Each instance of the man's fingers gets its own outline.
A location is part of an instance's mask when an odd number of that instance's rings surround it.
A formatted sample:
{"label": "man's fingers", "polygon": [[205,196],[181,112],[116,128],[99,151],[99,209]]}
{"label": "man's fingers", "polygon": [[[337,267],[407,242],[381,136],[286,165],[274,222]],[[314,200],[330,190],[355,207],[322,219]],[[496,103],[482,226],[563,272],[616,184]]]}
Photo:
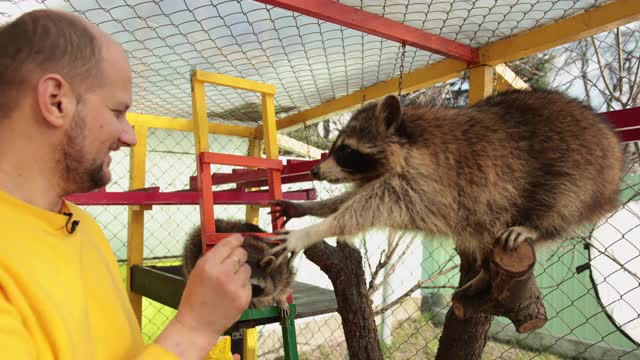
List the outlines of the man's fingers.
{"label": "man's fingers", "polygon": [[251,286],[250,278],[251,276],[251,267],[247,264],[246,263],[237,271],[236,276],[238,277],[238,281],[239,281],[243,288],[247,288]]}
{"label": "man's fingers", "polygon": [[233,251],[241,246],[244,240],[240,234],[233,234],[228,237],[224,238],[213,247],[205,256],[209,256],[214,258],[216,260],[214,262],[219,264],[226,260]]}
{"label": "man's fingers", "polygon": [[234,249],[224,261],[223,264],[227,264],[231,263],[231,267],[234,269],[234,273],[240,269],[242,265],[246,264],[246,261],[248,256],[247,251],[239,247]]}

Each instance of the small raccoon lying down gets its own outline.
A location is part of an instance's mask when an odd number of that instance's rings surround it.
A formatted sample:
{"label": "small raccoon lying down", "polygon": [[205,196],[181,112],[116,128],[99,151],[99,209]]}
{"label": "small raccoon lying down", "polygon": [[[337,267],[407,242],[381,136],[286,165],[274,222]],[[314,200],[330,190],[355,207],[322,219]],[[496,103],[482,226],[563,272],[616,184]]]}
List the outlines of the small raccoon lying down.
{"label": "small raccoon lying down", "polygon": [[589,107],[558,92],[542,90],[502,92],[464,108],[413,106],[402,107],[396,96],[388,96],[378,103],[369,103],[353,114],[336,139],[327,157],[311,170],[311,177],[331,183],[352,183],[352,190],[326,200],[302,202],[277,201],[275,213],[288,219],[308,215],[325,218],[319,223],[274,237],[286,241],[269,252],[278,255],[278,262],[285,260],[289,252],[295,254],[325,238],[352,236],[375,227],[418,231],[452,238],[459,252],[470,254],[482,265],[496,241],[506,249],[514,249],[527,239],[537,244],[563,238],[579,226],[593,224],[616,208],[624,160],[619,139],[608,123]]}
{"label": "small raccoon lying down", "polygon": [[[289,315],[289,307],[286,299],[291,292],[294,272],[287,262],[275,265],[275,257],[264,254],[274,246],[259,237],[246,235],[242,246],[248,254],[247,263],[252,269],[251,275],[252,293],[251,306],[255,308],[267,307],[275,304],[279,307],[284,318]],[[182,259],[184,276],[186,280],[202,253],[201,230],[199,226],[193,230],[184,246]],[[225,220],[215,219],[216,232],[223,233],[240,233],[245,232],[262,233],[266,232],[254,224]]]}

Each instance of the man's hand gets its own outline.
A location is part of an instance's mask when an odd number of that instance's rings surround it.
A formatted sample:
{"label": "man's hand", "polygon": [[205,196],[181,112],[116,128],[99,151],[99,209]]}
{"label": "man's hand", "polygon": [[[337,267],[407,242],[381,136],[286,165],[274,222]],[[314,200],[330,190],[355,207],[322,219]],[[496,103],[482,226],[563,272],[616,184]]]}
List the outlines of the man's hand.
{"label": "man's hand", "polygon": [[239,319],[244,310],[248,308],[251,297],[251,287],[250,282],[251,268],[246,264],[247,254],[241,247],[243,239],[240,235],[233,235],[222,240],[203,256],[199,259],[189,277],[185,288],[175,317],[156,341],[175,353],[183,359],[203,358],[216,343],[220,335]]}

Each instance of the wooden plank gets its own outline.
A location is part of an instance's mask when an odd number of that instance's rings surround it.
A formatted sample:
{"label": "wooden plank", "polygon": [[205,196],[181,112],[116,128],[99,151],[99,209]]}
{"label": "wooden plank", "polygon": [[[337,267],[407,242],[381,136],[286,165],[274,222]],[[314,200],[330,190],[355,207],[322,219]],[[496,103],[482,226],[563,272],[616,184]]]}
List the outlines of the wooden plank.
{"label": "wooden plank", "polygon": [[469,46],[384,17],[346,5],[334,0],[256,0],[263,3],[291,11],[366,33],[437,54],[449,58],[458,60],[470,64],[478,64],[478,54],[477,50]]}
{"label": "wooden plank", "polygon": [[[172,308],[177,309],[185,284],[184,277],[177,275],[179,270],[178,266],[143,266],[137,265],[132,268],[132,285],[134,290],[142,295]],[[337,308],[334,291],[303,282],[293,281],[293,291],[295,298],[295,304],[297,309],[296,318],[302,318],[335,312]],[[264,317],[268,318],[272,316],[274,308],[270,308],[265,312],[259,309],[247,310],[240,319],[247,320],[253,316],[257,318]]]}
{"label": "wooden plank", "polygon": [[[192,132],[194,129],[194,121],[190,119],[171,117],[153,115],[149,114],[131,113],[127,113],[126,117],[130,124],[134,126],[144,126],[148,128],[154,128],[171,130]],[[251,126],[245,126],[208,122],[207,124],[208,134],[214,134],[244,137],[251,137],[255,135],[255,127]]]}
{"label": "wooden plank", "polygon": [[277,157],[269,159],[239,155],[208,152],[200,153],[201,160],[206,163],[213,164],[235,166],[250,167],[272,169],[281,170],[283,167],[282,163]]}
{"label": "wooden plank", "polygon": [[[278,130],[298,125],[305,122],[309,125],[313,123],[327,118],[335,114],[350,110],[360,106],[363,101],[370,101],[375,100],[390,94],[396,93],[398,89],[398,76],[373,85],[345,96],[332,100],[326,102],[314,107],[280,119],[276,123]],[[407,73],[403,75],[403,92],[409,92],[443,82],[458,77],[467,67],[466,63],[455,60],[447,59]],[[255,129],[260,137],[261,135],[261,130],[259,127]]]}
{"label": "wooden plank", "polygon": [[[136,207],[128,207],[127,241],[127,289],[129,300],[138,323],[142,325],[142,300],[141,296],[133,291],[131,285],[131,269],[133,265],[142,264],[144,251],[144,224],[145,216],[144,209]],[[138,125],[134,127],[137,144],[130,149],[130,162],[129,185],[130,189],[140,188],[145,186],[147,135],[147,128],[143,126]],[[100,195],[104,193],[104,189],[96,194]]]}
{"label": "wooden plank", "polygon": [[[571,17],[522,33],[512,37],[489,44],[480,49],[480,63],[493,66],[547,50],[551,48],[629,23],[640,19],[640,0],[618,0]],[[293,127],[303,123],[311,124],[337,114],[356,108],[362,102],[363,98],[367,101],[375,100],[397,91],[398,78],[395,77],[342,97],[327,102],[281,119],[277,123],[278,129]],[[404,91],[408,92],[423,88],[458,77],[460,73],[466,69],[467,65],[462,61],[447,59],[404,74]],[[259,134],[261,129],[256,129]]]}
{"label": "wooden plank", "polygon": [[[77,205],[87,206],[136,205],[140,206],[157,205],[192,205],[199,204],[199,191],[151,192],[144,192],[126,191],[124,192],[107,192],[95,193],[93,192],[69,195],[65,199]],[[250,204],[263,206],[269,203],[271,199],[271,195],[266,190],[246,192],[242,190],[233,189],[213,192],[215,199],[215,204],[234,205],[241,205]],[[312,189],[283,192],[283,199],[298,201],[311,200],[316,199],[317,193]],[[132,257],[133,261],[138,258]],[[137,246],[132,243],[132,247]]]}
{"label": "wooden plank", "polygon": [[493,91],[494,68],[484,65],[479,65],[481,66],[474,67],[470,70],[469,91],[469,104],[473,104],[491,95]]}
{"label": "wooden plank", "polygon": [[617,0],[568,18],[553,22],[549,24],[514,36],[507,39],[497,41],[485,46],[480,49],[480,63],[493,66],[537,53],[618,27],[635,21],[640,20],[640,0]]}
{"label": "wooden plank", "polygon": [[197,70],[195,72],[195,79],[206,83],[230,87],[264,94],[275,95],[277,89],[273,85],[228,75]]}

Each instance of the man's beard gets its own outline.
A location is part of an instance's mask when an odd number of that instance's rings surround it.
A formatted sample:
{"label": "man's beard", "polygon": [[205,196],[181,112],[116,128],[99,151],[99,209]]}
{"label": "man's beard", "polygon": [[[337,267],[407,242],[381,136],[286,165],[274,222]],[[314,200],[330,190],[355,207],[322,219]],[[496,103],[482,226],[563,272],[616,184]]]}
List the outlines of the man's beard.
{"label": "man's beard", "polygon": [[80,114],[80,111],[76,111],[69,127],[65,135],[63,147],[63,154],[64,174],[62,175],[63,183],[62,185],[66,194],[88,192],[98,189],[107,185],[110,180],[108,172],[104,168],[104,159],[97,164],[91,164],[91,160],[87,158],[88,154],[82,145],[86,138],[86,118]]}

